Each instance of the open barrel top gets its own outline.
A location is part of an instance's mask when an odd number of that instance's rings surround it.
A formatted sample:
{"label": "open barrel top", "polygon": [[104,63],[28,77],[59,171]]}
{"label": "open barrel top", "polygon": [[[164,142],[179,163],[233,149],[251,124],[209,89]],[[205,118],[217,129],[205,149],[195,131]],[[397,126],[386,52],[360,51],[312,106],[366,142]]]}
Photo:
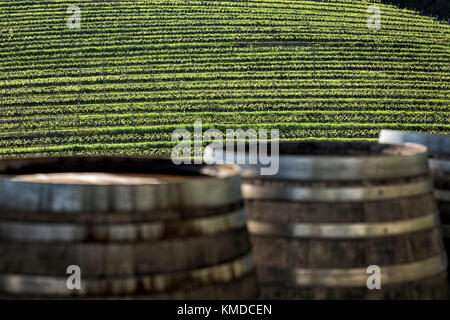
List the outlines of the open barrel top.
{"label": "open barrel top", "polygon": [[440,157],[444,155],[450,155],[450,136],[441,134],[432,134],[412,132],[408,132],[384,129],[380,133],[379,143],[391,143],[396,144],[411,143],[415,143],[423,145],[427,147],[429,152],[435,157]]}
{"label": "open barrel top", "polygon": [[436,170],[446,172],[450,172],[450,135],[436,134],[432,134],[391,130],[382,130],[380,133],[379,142],[384,143],[402,144],[409,143],[414,143],[426,146],[430,160],[429,164],[432,171]]}
{"label": "open barrel top", "polygon": [[[239,167],[230,165],[176,165],[170,160],[141,157],[67,157],[6,160],[0,162],[0,293],[9,298],[99,298],[103,297],[128,298],[207,298],[254,299],[257,295],[256,278],[240,188]],[[67,268],[74,264],[82,270],[83,280],[82,290],[67,290]]]}
{"label": "open barrel top", "polygon": [[17,182],[28,182],[62,184],[103,185],[138,185],[149,184],[180,183],[197,180],[228,178],[239,174],[239,168],[228,165],[175,165],[170,160],[140,157],[104,157],[81,156],[77,157],[31,158],[0,160],[0,178],[5,178]]}
{"label": "open barrel top", "polygon": [[370,142],[324,142],[320,141],[308,142],[298,142],[292,141],[279,143],[279,149],[273,149],[273,145],[268,145],[268,156],[259,154],[246,145],[244,151],[236,147],[232,151],[210,150],[208,157],[213,159],[218,163],[236,163],[240,165],[243,171],[242,176],[246,178],[257,177],[265,163],[272,161],[277,161],[276,153],[279,153],[279,172],[273,176],[265,176],[264,179],[310,180],[336,180],[340,181],[369,180],[378,180],[396,178],[401,178],[428,174],[427,157],[427,151],[426,147],[413,143],[405,145],[385,144]]}
{"label": "open barrel top", "polygon": [[279,151],[281,156],[318,156],[322,157],[326,156],[341,157],[353,157],[357,158],[362,157],[374,157],[413,156],[419,154],[421,154],[426,151],[422,146],[410,144],[401,146],[393,144],[386,144],[358,141],[356,142],[283,142],[279,144]]}
{"label": "open barrel top", "polygon": [[79,156],[77,157],[43,158],[33,158],[0,160],[0,210],[32,210],[52,212],[128,212],[132,211],[147,212],[154,210],[201,208],[213,206],[227,206],[240,201],[240,168],[233,165],[215,165],[175,164],[169,159],[142,157],[103,157]]}

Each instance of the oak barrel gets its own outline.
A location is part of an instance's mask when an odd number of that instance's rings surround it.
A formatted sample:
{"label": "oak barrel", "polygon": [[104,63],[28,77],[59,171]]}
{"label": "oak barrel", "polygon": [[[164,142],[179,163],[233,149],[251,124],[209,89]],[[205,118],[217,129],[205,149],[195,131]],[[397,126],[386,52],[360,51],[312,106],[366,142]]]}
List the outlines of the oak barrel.
{"label": "oak barrel", "polygon": [[[6,160],[0,161],[0,297],[5,298],[69,298],[182,299],[252,299],[258,294],[255,270],[240,188],[240,167],[229,165],[175,165],[169,160],[134,157],[67,157]],[[77,266],[81,272],[81,289],[68,288],[68,266]]]}
{"label": "oak barrel", "polygon": [[[279,171],[274,175],[260,175],[262,165],[254,154],[215,150],[211,151],[208,157],[222,163],[230,153],[232,161],[241,165],[243,181],[242,187],[261,291],[261,299],[446,299],[447,289],[445,284],[447,260],[442,241],[436,204],[433,198],[425,147],[389,145],[359,142],[292,142],[279,144]],[[373,275],[374,266],[381,270],[380,289],[374,288]]]}
{"label": "oak barrel", "polygon": [[430,134],[397,131],[393,130],[381,130],[379,140],[381,142],[398,144],[411,143],[415,143],[423,145],[428,148],[429,160],[429,164],[435,187],[434,193],[437,200],[441,219],[445,246],[447,251],[447,256],[450,252],[450,135]]}

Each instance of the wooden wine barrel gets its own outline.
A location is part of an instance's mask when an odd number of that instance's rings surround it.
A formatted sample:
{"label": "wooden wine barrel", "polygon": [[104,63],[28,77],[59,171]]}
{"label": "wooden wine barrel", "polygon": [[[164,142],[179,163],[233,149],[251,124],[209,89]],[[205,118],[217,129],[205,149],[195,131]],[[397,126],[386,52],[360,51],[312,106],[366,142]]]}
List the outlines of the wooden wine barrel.
{"label": "wooden wine barrel", "polygon": [[[175,165],[169,160],[142,158],[74,157],[13,160],[0,160],[0,296],[4,298],[99,298],[174,299],[249,299],[257,297],[257,283],[240,188],[240,172],[238,166],[224,165]],[[81,273],[81,290],[67,288],[67,279],[73,274],[66,271],[72,265],[79,266]]]}
{"label": "wooden wine barrel", "polygon": [[444,239],[444,243],[447,251],[448,256],[450,252],[450,135],[429,134],[406,132],[391,130],[382,130],[379,137],[380,142],[399,144],[410,143],[415,143],[424,145],[428,148],[429,158],[429,164],[434,183],[435,190],[434,191],[435,197],[438,203]]}
{"label": "wooden wine barrel", "polygon": [[[298,143],[279,143],[279,169],[276,175],[260,175],[262,165],[254,155],[216,151],[212,151],[208,159],[222,162],[229,155],[242,166],[242,187],[261,291],[262,299],[435,299],[446,298],[447,290],[445,282],[447,261],[442,241],[436,204],[432,194],[432,186],[427,164],[426,149],[421,146],[403,146],[350,142],[302,142]],[[379,266],[381,273],[381,289],[369,289],[368,284],[376,284],[367,272],[368,266]]]}

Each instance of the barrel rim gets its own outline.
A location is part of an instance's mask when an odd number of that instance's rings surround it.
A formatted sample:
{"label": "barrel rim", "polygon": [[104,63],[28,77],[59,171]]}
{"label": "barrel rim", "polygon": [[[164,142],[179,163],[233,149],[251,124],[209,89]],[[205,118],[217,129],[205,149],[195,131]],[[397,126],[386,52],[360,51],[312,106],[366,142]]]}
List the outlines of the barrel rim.
{"label": "barrel rim", "polygon": [[[178,165],[173,163],[170,159],[147,157],[111,157],[77,156],[75,157],[63,157],[16,159],[0,160],[0,209],[39,212],[46,211],[59,213],[80,212],[138,212],[158,210],[175,209],[179,210],[209,207],[219,207],[239,202],[243,199],[239,188],[240,178],[240,168],[234,165],[182,164]],[[64,172],[64,166],[69,166],[70,173],[74,171],[74,167],[80,172],[118,172],[117,168],[113,170],[107,167],[109,161],[118,164],[119,172],[143,173],[142,168],[146,168],[147,172],[151,167],[154,173],[164,173],[173,174],[182,170],[185,175],[202,174],[205,178],[154,184],[74,184],[46,183],[22,181],[14,181],[11,176],[18,173],[57,172]],[[139,163],[131,168],[123,169],[131,164]]]}
{"label": "barrel rim", "polygon": [[[218,179],[222,180],[240,175],[241,171],[238,166],[231,164],[182,164],[178,165],[174,163],[169,159],[161,157],[131,156],[104,156],[100,157],[96,156],[85,155],[81,156],[47,157],[9,158],[0,160],[0,179],[7,179],[21,173],[21,166],[26,165],[37,166],[37,167],[63,163],[72,161],[79,164],[85,163],[92,166],[98,162],[98,165],[105,165],[105,160],[107,165],[115,165],[114,161],[119,165],[132,162],[138,163],[149,162],[153,162],[157,165],[170,166],[174,169],[180,170],[183,173],[198,173],[184,176],[202,176],[204,177],[200,180],[204,182]],[[104,170],[82,170],[79,168],[73,168],[76,170],[66,170],[62,171],[46,170],[35,172],[25,172],[28,173],[49,173],[72,172],[93,172],[122,173],[124,172],[113,170],[112,172],[110,167],[102,168]],[[100,186],[96,184],[68,183],[48,183],[25,181],[13,181],[16,183],[26,183],[46,185],[71,185],[94,186]],[[186,181],[172,181],[163,184],[178,185],[189,184],[197,180],[188,180]],[[120,186],[161,185],[159,184],[120,184]],[[12,169],[18,173],[12,174],[4,173],[5,171]],[[101,184],[101,186],[118,186],[118,184]],[[127,171],[125,173],[142,173],[138,171]]]}
{"label": "barrel rim", "polygon": [[397,133],[420,136],[427,137],[442,139],[444,139],[450,141],[450,136],[445,134],[433,133],[428,133],[409,131],[398,130],[388,129],[383,129],[379,132],[393,133]]}
{"label": "barrel rim", "polygon": [[393,144],[383,144],[368,142],[323,142],[319,143],[291,141],[280,143],[280,147],[304,145],[311,147],[323,145],[325,148],[331,146],[335,148],[357,145],[369,148],[381,148],[381,150],[390,150],[382,148],[392,148],[399,153],[406,150],[408,154],[376,154],[346,155],[338,154],[334,155],[331,151],[327,154],[300,155],[284,154],[280,151],[279,160],[271,156],[263,157],[264,161],[248,152],[232,152],[212,150],[207,153],[207,158],[218,163],[228,163],[239,164],[242,170],[242,177],[251,178],[260,176],[260,170],[266,166],[260,163],[269,163],[269,161],[278,161],[279,171],[273,175],[265,175],[264,179],[281,179],[288,180],[321,181],[334,180],[339,181],[374,180],[409,177],[427,174],[429,170],[427,159],[426,147],[416,144],[399,145]]}
{"label": "barrel rim", "polygon": [[414,143],[426,146],[429,153],[434,153],[446,155],[450,154],[450,135],[441,134],[435,133],[429,133],[406,131],[388,129],[384,129],[380,131],[378,142],[383,143],[397,144],[408,143]]}

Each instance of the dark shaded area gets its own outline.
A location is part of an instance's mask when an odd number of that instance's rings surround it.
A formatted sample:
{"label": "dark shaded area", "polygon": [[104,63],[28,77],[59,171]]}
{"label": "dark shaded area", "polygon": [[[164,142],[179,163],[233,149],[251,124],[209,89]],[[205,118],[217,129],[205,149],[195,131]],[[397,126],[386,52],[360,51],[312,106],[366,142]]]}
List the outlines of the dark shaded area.
{"label": "dark shaded area", "polygon": [[193,165],[185,164],[175,165],[170,159],[152,158],[142,156],[128,157],[119,156],[111,157],[83,156],[75,156],[71,157],[61,157],[33,158],[23,159],[19,162],[15,159],[0,160],[0,175],[15,175],[45,173],[82,172],[132,173],[148,173],[169,174],[183,176],[218,176],[220,168],[214,166],[210,166],[208,172],[205,171],[206,165]]}
{"label": "dark shaded area", "polygon": [[446,20],[450,18],[450,0],[382,0],[383,3],[391,4],[395,4],[402,8],[414,9],[419,11],[426,15],[436,17],[436,16],[440,19],[444,19]]}

